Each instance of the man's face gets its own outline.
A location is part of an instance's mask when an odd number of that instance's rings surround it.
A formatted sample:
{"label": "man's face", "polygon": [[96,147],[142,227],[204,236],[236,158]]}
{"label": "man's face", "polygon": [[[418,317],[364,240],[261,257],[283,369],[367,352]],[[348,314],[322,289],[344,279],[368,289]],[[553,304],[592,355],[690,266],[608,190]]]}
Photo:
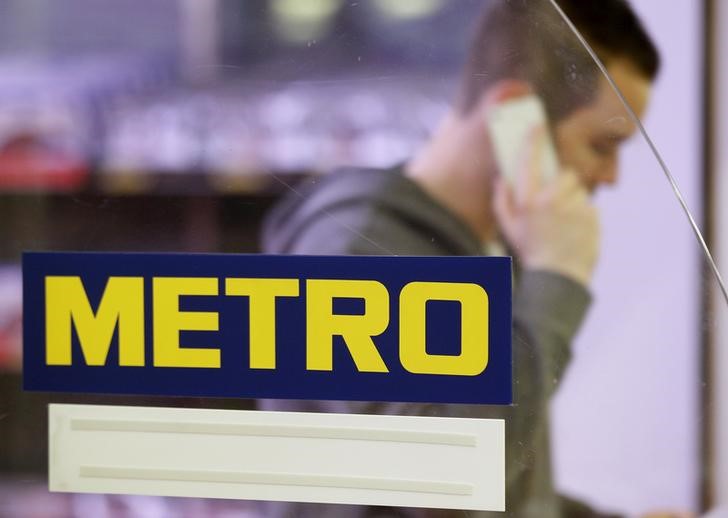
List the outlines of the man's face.
{"label": "man's face", "polygon": [[[592,193],[603,184],[611,185],[616,182],[618,175],[618,154],[620,145],[636,131],[635,125],[628,117],[626,110],[605,78],[600,75],[598,90],[592,102],[576,110],[555,125],[554,141],[562,164],[576,171],[586,188]],[[614,60],[606,68],[638,117],[642,118],[646,108],[651,88],[651,82],[638,72],[629,62],[622,60]]]}

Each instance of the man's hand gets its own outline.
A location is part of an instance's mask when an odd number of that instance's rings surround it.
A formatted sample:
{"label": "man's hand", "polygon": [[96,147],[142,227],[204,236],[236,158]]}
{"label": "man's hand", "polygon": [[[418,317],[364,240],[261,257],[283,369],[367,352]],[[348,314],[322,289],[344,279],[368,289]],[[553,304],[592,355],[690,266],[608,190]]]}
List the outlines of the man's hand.
{"label": "man's hand", "polygon": [[590,201],[588,192],[573,172],[565,169],[555,178],[546,182],[542,178],[540,155],[545,145],[544,128],[534,133],[533,144],[516,183],[513,188],[499,177],[495,185],[494,210],[504,237],[515,252],[519,260],[526,268],[552,271],[566,276],[586,286],[590,283],[598,256],[599,240],[599,225],[597,211]]}

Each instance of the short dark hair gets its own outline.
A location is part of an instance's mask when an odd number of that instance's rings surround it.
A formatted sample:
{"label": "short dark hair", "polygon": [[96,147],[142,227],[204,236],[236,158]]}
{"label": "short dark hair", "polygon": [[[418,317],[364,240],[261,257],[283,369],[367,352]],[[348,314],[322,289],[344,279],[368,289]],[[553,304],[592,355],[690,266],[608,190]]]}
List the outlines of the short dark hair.
{"label": "short dark hair", "polygon": [[[543,99],[551,120],[557,120],[591,100],[596,89],[597,69],[589,55],[549,0],[488,0],[486,8],[477,25],[470,51],[466,61],[457,107],[462,114],[469,113],[475,106],[484,91],[497,81],[504,79],[519,79],[530,82]],[[627,59],[646,79],[654,80],[659,70],[660,63],[658,51],[630,6],[625,0],[556,0],[560,7],[584,37],[605,65],[617,58]]]}

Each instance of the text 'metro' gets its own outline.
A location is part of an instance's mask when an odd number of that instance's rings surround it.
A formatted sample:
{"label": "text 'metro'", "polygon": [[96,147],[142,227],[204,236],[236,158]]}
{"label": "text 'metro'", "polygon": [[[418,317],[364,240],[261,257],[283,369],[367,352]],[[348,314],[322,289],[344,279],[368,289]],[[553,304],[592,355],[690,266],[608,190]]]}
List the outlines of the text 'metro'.
{"label": "text 'metro'", "polygon": [[509,258],[446,257],[336,257],[232,255],[26,253],[23,260],[24,294],[24,386],[30,390],[219,397],[317,399],[506,404],[511,403],[511,264]]}

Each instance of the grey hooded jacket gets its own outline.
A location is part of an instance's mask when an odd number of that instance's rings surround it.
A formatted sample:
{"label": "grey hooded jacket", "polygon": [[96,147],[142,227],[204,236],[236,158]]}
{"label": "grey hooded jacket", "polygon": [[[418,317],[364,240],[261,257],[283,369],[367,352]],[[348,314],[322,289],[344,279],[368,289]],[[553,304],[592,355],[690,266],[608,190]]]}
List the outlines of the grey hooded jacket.
{"label": "grey hooded jacket", "polygon": [[[549,435],[549,401],[570,358],[570,344],[584,316],[591,298],[584,287],[557,274],[541,271],[522,271],[517,276],[513,300],[514,330],[513,334],[514,404],[508,407],[403,403],[322,401],[260,401],[260,409],[278,410],[487,418],[506,419],[506,516],[543,518],[603,516],[557,495],[552,483]],[[352,169],[309,181],[297,189],[271,212],[263,228],[263,251],[270,253],[326,255],[483,255],[481,243],[465,224],[404,175],[399,167],[391,170]],[[268,504],[267,514],[271,516],[322,517],[406,516],[410,517],[474,517],[505,516],[501,513],[415,509],[397,509],[311,504]]]}

